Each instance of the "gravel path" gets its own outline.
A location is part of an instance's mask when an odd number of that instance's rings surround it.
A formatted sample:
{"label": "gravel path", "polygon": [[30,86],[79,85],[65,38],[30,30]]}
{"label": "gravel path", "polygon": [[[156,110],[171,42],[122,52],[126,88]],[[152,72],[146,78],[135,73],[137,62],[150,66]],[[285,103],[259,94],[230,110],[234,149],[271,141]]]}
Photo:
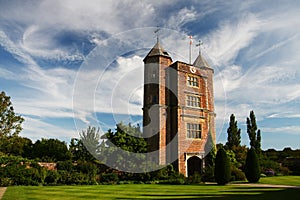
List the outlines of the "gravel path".
{"label": "gravel path", "polygon": [[1,200],[6,190],[6,187],[0,187],[0,198]]}

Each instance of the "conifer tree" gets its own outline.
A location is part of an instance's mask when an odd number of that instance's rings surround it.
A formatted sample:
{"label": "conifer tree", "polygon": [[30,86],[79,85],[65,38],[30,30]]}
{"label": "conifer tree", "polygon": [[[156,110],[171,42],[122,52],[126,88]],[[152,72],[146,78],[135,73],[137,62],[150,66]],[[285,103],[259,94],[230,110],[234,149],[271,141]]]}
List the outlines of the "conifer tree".
{"label": "conifer tree", "polygon": [[254,148],[252,146],[251,149],[248,151],[245,166],[245,173],[247,180],[251,183],[255,183],[259,181],[260,177],[260,166],[258,157]]}
{"label": "conifer tree", "polygon": [[230,161],[228,157],[224,148],[220,148],[217,153],[215,163],[215,178],[216,182],[220,185],[224,185],[228,183],[230,181],[231,175],[230,165]]}
{"label": "conifer tree", "polygon": [[240,146],[241,138],[241,129],[238,128],[237,121],[236,122],[234,114],[231,114],[230,119],[229,126],[227,130],[228,135],[227,140],[226,147],[227,145],[228,149],[232,149],[233,146]]}
{"label": "conifer tree", "polygon": [[255,148],[255,150],[258,156],[260,156],[261,152],[261,133],[259,129],[257,130],[256,118],[253,110],[252,112],[251,110],[250,115],[250,119],[248,116],[246,121],[247,125],[247,132],[250,140],[250,144],[251,148]]}
{"label": "conifer tree", "polygon": [[211,129],[209,129],[208,137],[204,148],[206,156],[205,156],[204,160],[205,166],[204,171],[202,177],[202,181],[207,182],[205,181],[210,181],[210,182],[214,181],[214,173],[215,163],[216,153],[216,149],[213,138],[211,133]]}

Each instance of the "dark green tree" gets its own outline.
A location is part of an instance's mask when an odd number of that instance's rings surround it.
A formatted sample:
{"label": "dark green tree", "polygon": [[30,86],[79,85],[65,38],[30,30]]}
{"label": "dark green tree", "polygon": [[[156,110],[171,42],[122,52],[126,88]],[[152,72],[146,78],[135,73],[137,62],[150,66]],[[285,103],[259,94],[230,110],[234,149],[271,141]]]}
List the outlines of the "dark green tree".
{"label": "dark green tree", "polygon": [[147,150],[147,144],[143,137],[142,139],[142,134],[139,126],[132,126],[131,124],[125,125],[122,123],[120,123],[116,125],[117,127],[115,133],[110,130],[105,134],[105,138],[109,140],[105,141],[108,146],[112,146],[112,144],[124,150],[129,152],[140,153],[145,153]]}
{"label": "dark green tree", "polygon": [[223,185],[227,184],[230,180],[231,176],[230,162],[225,150],[223,149],[225,148],[220,148],[217,153],[215,163],[215,180],[219,185]]}
{"label": "dark green tree", "polygon": [[227,130],[228,135],[227,140],[226,146],[227,148],[232,150],[233,146],[240,146],[241,138],[241,129],[238,128],[237,121],[236,122],[234,114],[231,114],[230,119],[229,126]]}
{"label": "dark green tree", "polygon": [[89,151],[84,144],[82,140],[83,139],[76,138],[72,138],[69,147],[69,149],[72,155],[72,160],[75,161],[94,161],[95,159],[95,158]]}
{"label": "dark green tree", "polygon": [[36,158],[42,161],[49,162],[63,161],[71,159],[71,154],[65,142],[61,141],[57,139],[44,139],[44,138],[41,140],[37,140],[34,144],[32,148],[32,158]]}
{"label": "dark green tree", "polygon": [[238,164],[237,168],[242,168],[244,167],[247,154],[247,147],[245,145],[241,145],[239,146],[233,146],[232,149],[233,153],[234,151],[236,161]]}
{"label": "dark green tree", "polygon": [[22,126],[21,125],[24,120],[21,116],[16,114],[12,105],[12,103],[9,96],[6,96],[5,92],[2,91],[0,94],[0,138],[5,137],[18,135],[21,131],[22,130]]}
{"label": "dark green tree", "polygon": [[101,138],[104,139],[100,147],[99,159],[109,166],[121,170],[125,170],[129,169],[132,171],[137,171],[142,172],[146,164],[146,156],[142,153],[147,153],[147,144],[146,140],[142,136],[142,134],[139,126],[132,126],[131,124],[125,125],[122,123],[119,123],[114,133],[111,129]]}
{"label": "dark green tree", "polygon": [[12,136],[4,137],[0,138],[0,152],[2,152],[8,155],[12,155],[19,156],[27,157],[30,155],[32,146],[32,142],[30,139],[21,137],[14,135],[16,136]]}
{"label": "dark green tree", "polygon": [[247,122],[247,132],[250,140],[250,144],[251,148],[255,148],[255,150],[258,156],[260,156],[261,152],[261,133],[259,129],[257,129],[256,118],[254,112],[255,111],[251,111],[250,113],[250,117],[247,117],[246,124]]}
{"label": "dark green tree", "polygon": [[248,151],[245,166],[245,174],[248,181],[248,182],[253,183],[255,183],[259,181],[260,177],[260,166],[258,157],[256,153],[256,151],[253,147]]}
{"label": "dark green tree", "polygon": [[215,166],[216,150],[216,146],[215,146],[213,138],[210,129],[209,132],[208,136],[204,149],[205,149],[205,153],[206,155],[204,159],[205,163],[205,166],[204,171],[202,176],[202,180],[203,182],[210,181],[210,182],[214,181],[214,170]]}

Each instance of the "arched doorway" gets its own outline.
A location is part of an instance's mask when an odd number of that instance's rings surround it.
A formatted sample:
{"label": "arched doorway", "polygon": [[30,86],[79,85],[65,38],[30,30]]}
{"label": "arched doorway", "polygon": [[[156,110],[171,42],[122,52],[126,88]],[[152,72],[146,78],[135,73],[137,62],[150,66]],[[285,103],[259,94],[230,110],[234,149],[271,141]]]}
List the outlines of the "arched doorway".
{"label": "arched doorway", "polygon": [[197,173],[201,174],[202,170],[202,161],[199,157],[195,156],[193,156],[187,160],[187,166],[188,176],[192,176],[193,174],[197,172]]}

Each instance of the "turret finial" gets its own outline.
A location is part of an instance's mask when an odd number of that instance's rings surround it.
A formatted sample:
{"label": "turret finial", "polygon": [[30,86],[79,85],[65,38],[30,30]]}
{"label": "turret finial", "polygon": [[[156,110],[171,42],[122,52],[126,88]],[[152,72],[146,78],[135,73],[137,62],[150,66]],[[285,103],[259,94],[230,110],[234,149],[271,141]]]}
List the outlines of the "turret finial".
{"label": "turret finial", "polygon": [[201,48],[203,44],[202,40],[198,40],[200,41],[196,44],[196,47],[199,47],[199,55],[201,55],[202,54],[201,49]]}

